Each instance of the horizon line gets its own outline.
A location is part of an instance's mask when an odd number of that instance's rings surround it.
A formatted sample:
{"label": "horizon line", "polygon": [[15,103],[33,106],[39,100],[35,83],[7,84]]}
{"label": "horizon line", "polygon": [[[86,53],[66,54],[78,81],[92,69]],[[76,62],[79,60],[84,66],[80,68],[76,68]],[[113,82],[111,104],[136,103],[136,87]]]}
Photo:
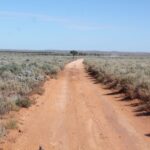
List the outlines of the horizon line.
{"label": "horizon line", "polygon": [[58,51],[69,51],[73,50],[83,52],[112,52],[116,53],[114,52],[119,53],[150,53],[150,51],[141,51],[137,50],[139,51],[132,50],[128,51],[130,50],[96,50],[92,49],[94,50],[90,49],[86,49],[88,50],[82,49],[84,50],[78,49],[13,49],[5,48],[7,49],[3,48],[0,48],[0,52],[43,52]]}

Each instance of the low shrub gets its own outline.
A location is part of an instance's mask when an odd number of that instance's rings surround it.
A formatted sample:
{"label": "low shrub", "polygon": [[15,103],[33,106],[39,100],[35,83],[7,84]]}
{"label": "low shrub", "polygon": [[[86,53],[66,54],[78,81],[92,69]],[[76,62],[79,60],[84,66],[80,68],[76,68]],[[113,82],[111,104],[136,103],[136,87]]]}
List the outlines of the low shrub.
{"label": "low shrub", "polygon": [[7,132],[5,127],[1,122],[0,125],[0,138],[1,138],[6,135]]}
{"label": "low shrub", "polygon": [[144,102],[144,107],[150,110],[150,106],[149,108],[150,102],[150,59],[145,57],[146,58],[132,58],[124,57],[120,58],[102,57],[101,58],[91,59],[87,59],[84,61],[85,67],[89,74],[93,76],[97,81],[107,85],[108,88],[113,88],[117,89],[121,92],[125,93],[125,97],[132,99],[138,99],[142,101],[142,105]]}
{"label": "low shrub", "polygon": [[6,122],[5,127],[5,129],[17,129],[18,128],[17,123],[17,121],[15,120],[8,120],[10,121]]}
{"label": "low shrub", "polygon": [[12,106],[11,102],[9,102],[5,100],[0,100],[0,115],[2,115],[10,111],[11,109],[12,111]]}
{"label": "low shrub", "polygon": [[41,55],[37,53],[33,54],[13,53],[4,53],[4,55],[1,51],[0,60],[0,115],[2,115],[10,111],[11,110],[17,109],[13,103],[12,107],[12,102],[17,99],[16,104],[17,106],[26,108],[30,106],[31,105],[31,101],[27,98],[32,91],[34,91],[41,95],[45,91],[41,88],[37,88],[46,80],[47,76],[55,76],[64,66],[64,65],[72,59],[71,57],[61,56],[53,56],[45,54],[46,55]]}
{"label": "low shrub", "polygon": [[24,98],[16,100],[16,105],[20,107],[27,108],[31,106],[31,104],[32,104],[30,99],[28,98]]}

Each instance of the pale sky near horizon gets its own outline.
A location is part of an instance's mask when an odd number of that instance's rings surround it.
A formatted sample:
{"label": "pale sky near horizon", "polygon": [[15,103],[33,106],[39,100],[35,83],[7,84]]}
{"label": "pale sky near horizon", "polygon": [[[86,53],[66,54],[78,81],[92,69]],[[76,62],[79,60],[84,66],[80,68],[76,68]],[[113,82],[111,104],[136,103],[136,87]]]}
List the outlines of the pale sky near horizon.
{"label": "pale sky near horizon", "polygon": [[72,49],[81,50],[88,50],[133,51],[145,51],[150,52],[150,0],[1,0],[0,5],[0,48],[3,49],[57,49],[68,50]]}

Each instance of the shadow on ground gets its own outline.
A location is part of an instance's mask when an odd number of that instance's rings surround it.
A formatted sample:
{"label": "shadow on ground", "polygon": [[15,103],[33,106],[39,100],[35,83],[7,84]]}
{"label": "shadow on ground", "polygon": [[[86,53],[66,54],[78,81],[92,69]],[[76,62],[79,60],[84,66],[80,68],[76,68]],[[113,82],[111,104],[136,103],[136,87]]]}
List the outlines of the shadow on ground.
{"label": "shadow on ground", "polygon": [[149,134],[145,134],[145,136],[150,137],[150,132]]}
{"label": "shadow on ground", "polygon": [[[125,104],[125,106],[132,107],[136,108],[133,111],[134,115],[137,117],[139,117],[150,116],[150,111],[145,111],[145,107],[144,109],[142,102],[140,101],[137,102],[137,99],[136,101],[131,99],[127,96],[125,96],[121,90],[115,90],[111,92],[109,91],[103,95],[114,96],[115,96],[115,98],[119,101],[126,102],[129,104]],[[85,77],[88,77],[93,83],[94,84],[100,84],[100,82],[96,80],[96,77],[92,76],[89,72],[88,75]],[[108,86],[104,86],[103,88],[107,90],[111,90],[112,89]],[[150,137],[150,132],[149,134],[145,134],[145,136]],[[130,102],[130,104],[128,103]]]}

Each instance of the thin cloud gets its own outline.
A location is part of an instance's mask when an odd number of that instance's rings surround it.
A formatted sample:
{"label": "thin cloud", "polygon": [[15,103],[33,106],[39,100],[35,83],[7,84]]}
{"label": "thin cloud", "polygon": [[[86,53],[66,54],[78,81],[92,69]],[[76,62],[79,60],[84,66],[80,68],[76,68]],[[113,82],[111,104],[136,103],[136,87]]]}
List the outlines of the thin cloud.
{"label": "thin cloud", "polygon": [[77,25],[74,24],[67,26],[71,29],[80,30],[84,31],[89,30],[99,30],[111,28],[110,26],[106,26],[105,24],[105,26],[103,25],[99,26],[101,25],[94,26],[96,25],[85,25],[87,24],[83,25],[85,24],[79,25],[80,24]]}
{"label": "thin cloud", "polygon": [[66,28],[78,30],[82,31],[93,30],[100,30],[108,28],[110,28],[110,26],[104,25],[94,25],[90,23],[85,23],[83,20],[82,22],[77,20],[68,19],[61,17],[56,17],[48,15],[38,14],[31,13],[25,12],[16,12],[4,11],[0,11],[0,18],[2,17],[9,18],[13,18],[26,19],[30,19],[38,21],[47,22],[55,22]]}
{"label": "thin cloud", "polygon": [[36,14],[32,13],[20,12],[14,12],[4,11],[0,11],[0,16],[3,17],[19,18],[21,18],[34,19],[32,18],[42,21],[51,22],[49,21],[58,22],[63,22],[66,20],[63,18],[53,17],[48,15]]}

